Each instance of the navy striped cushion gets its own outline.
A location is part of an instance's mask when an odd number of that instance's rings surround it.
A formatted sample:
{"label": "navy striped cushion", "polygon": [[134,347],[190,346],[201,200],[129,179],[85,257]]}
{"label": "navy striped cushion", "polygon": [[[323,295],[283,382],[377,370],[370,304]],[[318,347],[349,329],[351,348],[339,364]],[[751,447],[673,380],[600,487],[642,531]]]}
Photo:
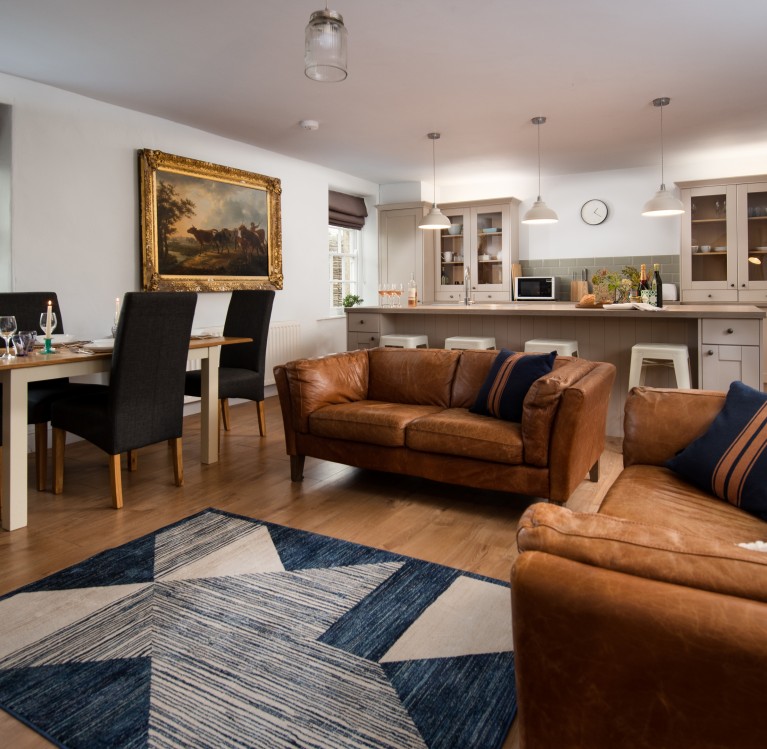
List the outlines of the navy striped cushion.
{"label": "navy striped cushion", "polygon": [[535,380],[551,372],[556,355],[556,351],[546,354],[530,354],[516,353],[502,348],[493,363],[473,405],[468,411],[478,414],[491,416],[505,420],[517,422],[521,422],[523,402],[528,391]]}
{"label": "navy striped cushion", "polygon": [[767,395],[736,380],[730,386],[723,408],[706,433],[668,461],[666,465],[691,483],[767,521]]}

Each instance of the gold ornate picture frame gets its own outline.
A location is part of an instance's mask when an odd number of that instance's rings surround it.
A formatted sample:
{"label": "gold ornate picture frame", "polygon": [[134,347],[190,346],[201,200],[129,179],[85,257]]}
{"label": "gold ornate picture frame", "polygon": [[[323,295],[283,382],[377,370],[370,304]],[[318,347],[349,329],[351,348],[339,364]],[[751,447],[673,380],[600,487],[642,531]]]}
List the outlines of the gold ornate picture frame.
{"label": "gold ornate picture frame", "polygon": [[150,291],[167,290],[226,291],[237,289],[283,289],[281,227],[281,184],[279,179],[148,149],[138,151],[139,158],[143,288]]}

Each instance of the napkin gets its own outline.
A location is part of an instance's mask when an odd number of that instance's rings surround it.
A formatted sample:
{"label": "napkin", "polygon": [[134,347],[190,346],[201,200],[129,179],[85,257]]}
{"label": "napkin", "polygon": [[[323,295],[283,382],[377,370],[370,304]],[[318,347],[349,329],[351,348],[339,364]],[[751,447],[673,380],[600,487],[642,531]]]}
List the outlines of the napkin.
{"label": "napkin", "polygon": [[637,302],[631,302],[627,303],[613,303],[604,305],[603,309],[608,310],[612,309],[621,310],[635,309],[643,311],[647,311],[651,312],[660,311],[662,308],[651,305],[647,303]]}

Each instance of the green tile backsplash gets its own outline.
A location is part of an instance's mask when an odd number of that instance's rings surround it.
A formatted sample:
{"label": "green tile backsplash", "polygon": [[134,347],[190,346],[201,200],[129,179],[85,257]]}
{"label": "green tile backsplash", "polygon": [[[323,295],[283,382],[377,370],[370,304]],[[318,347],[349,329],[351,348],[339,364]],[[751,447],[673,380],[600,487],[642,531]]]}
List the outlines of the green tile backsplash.
{"label": "green tile backsplash", "polygon": [[521,260],[523,275],[556,276],[557,297],[558,301],[570,301],[570,280],[582,280],[582,270],[586,269],[586,279],[591,287],[591,278],[600,269],[605,268],[610,272],[619,272],[626,266],[633,266],[639,269],[642,262],[647,265],[648,276],[651,276],[654,263],[660,263],[660,273],[664,282],[680,285],[680,255],[649,255],[640,257],[592,257],[542,260]]}

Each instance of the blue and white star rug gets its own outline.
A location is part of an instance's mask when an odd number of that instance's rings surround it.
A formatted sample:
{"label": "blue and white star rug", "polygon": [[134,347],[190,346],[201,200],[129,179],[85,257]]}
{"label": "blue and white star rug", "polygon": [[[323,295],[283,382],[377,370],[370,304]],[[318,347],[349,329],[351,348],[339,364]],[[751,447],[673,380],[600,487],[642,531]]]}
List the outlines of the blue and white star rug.
{"label": "blue and white star rug", "polygon": [[132,747],[252,747],[489,749],[501,746],[516,710],[509,587],[502,582],[400,555],[215,510],[208,510],[90,559],[0,598],[0,706],[62,748]]}

